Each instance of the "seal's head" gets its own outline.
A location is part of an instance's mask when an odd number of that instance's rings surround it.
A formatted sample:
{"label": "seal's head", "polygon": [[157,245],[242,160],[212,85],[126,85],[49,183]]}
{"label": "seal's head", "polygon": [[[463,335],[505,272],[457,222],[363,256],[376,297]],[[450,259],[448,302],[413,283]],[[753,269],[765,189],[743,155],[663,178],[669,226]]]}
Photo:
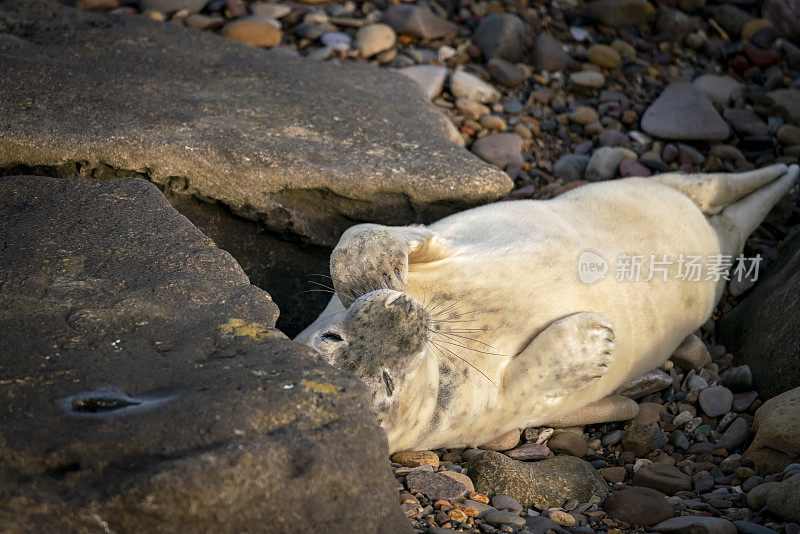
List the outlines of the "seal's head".
{"label": "seal's head", "polygon": [[402,399],[426,381],[420,374],[426,355],[426,344],[431,323],[431,315],[422,303],[405,293],[386,289],[369,292],[354,301],[340,323],[329,326],[311,336],[309,343],[321,353],[330,364],[358,375],[371,391],[373,408],[384,427],[391,426],[403,409]]}

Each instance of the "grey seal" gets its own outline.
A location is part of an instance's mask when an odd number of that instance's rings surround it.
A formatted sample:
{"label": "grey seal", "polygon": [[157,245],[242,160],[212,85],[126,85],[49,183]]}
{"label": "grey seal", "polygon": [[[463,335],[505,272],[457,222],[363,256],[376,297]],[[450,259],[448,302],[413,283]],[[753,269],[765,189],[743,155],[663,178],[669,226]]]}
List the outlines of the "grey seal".
{"label": "grey seal", "polygon": [[[372,393],[372,405],[393,451],[478,445],[514,428],[542,424],[606,397],[626,382],[664,363],[684,338],[709,318],[724,289],[726,269],[705,261],[702,276],[686,278],[687,258],[732,258],[741,253],[746,238],[797,180],[798,166],[776,165],[740,174],[666,174],[649,178],[629,178],[586,185],[547,201],[526,200],[502,202],[471,209],[426,226],[389,227],[371,224],[356,225],[345,232],[331,256],[331,274],[336,294],[322,315],[296,338],[313,346],[333,365],[357,373]],[[634,278],[630,259],[640,257],[658,265],[655,275]]]}

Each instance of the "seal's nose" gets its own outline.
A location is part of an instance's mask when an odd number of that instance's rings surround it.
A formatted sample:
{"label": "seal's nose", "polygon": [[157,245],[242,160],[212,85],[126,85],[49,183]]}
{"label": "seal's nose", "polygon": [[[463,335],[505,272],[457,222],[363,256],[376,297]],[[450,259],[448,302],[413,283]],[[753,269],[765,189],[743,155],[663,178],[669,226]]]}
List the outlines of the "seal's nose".
{"label": "seal's nose", "polygon": [[399,307],[406,312],[410,312],[412,308],[414,301],[412,297],[404,293],[398,293],[389,297],[384,304],[386,308],[395,307]]}

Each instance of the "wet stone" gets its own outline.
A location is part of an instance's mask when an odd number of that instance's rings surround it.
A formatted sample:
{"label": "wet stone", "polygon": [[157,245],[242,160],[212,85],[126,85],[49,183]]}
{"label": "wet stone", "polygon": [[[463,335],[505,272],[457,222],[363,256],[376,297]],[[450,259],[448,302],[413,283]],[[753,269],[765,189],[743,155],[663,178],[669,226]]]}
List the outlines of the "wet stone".
{"label": "wet stone", "polygon": [[610,517],[634,525],[651,526],[674,516],[672,507],[667,501],[663,493],[649,488],[639,487],[631,487],[618,492],[610,496],[604,503],[604,510]]}
{"label": "wet stone", "polygon": [[679,491],[691,491],[691,478],[687,475],[676,468],[666,464],[653,464],[639,470],[634,476],[632,483],[636,486],[641,486],[650,488],[664,493],[668,495],[673,495]]}
{"label": "wet stone", "polygon": [[493,507],[499,510],[508,510],[517,513],[522,510],[522,505],[515,499],[507,495],[499,494],[493,497],[491,501]]}
{"label": "wet stone", "polygon": [[729,521],[725,519],[719,518],[699,516],[682,516],[665,520],[653,526],[652,529],[663,534],[692,534],[700,532],[707,534],[736,534],[736,527]]}
{"label": "wet stone", "polygon": [[572,63],[572,59],[570,55],[564,51],[562,43],[548,35],[544,33],[538,36],[534,50],[533,62],[536,69],[553,72],[563,70]]}
{"label": "wet stone", "polygon": [[396,453],[391,458],[392,461],[406,467],[416,467],[424,465],[430,465],[433,467],[439,467],[439,458],[437,454],[431,451],[405,451]]}
{"label": "wet stone", "polygon": [[396,32],[426,39],[433,39],[455,34],[458,29],[456,25],[437,16],[428,9],[420,6],[409,4],[400,4],[389,7],[384,14],[382,21],[392,27]]}
{"label": "wet stone", "polygon": [[595,71],[585,70],[573,73],[569,77],[570,81],[574,84],[582,87],[596,89],[602,87],[605,82],[605,77],[600,73]]}
{"label": "wet stone", "polygon": [[526,525],[525,519],[511,512],[500,510],[492,510],[486,512],[483,516],[483,520],[489,523],[495,524],[522,525]]}
{"label": "wet stone", "polygon": [[621,388],[617,390],[617,394],[634,399],[640,398],[648,394],[660,391],[672,385],[672,378],[666,373],[659,369],[654,369],[624,384]]}
{"label": "wet stone", "polygon": [[627,476],[627,472],[624,466],[618,466],[616,467],[609,467],[598,470],[604,479],[611,483],[623,482]]}
{"label": "wet stone", "polygon": [[725,431],[716,444],[717,448],[721,448],[730,451],[735,450],[742,446],[746,437],[748,436],[750,427],[749,423],[743,418],[737,418]]}
{"label": "wet stone", "polygon": [[728,125],[719,115],[705,95],[689,83],[683,82],[674,82],[667,87],[656,100],[648,108],[642,118],[642,128],[647,134],[664,139],[709,141],[722,140],[728,137],[729,133]]}
{"label": "wet stone", "polygon": [[425,495],[433,501],[441,499],[444,500],[454,500],[464,496],[468,489],[464,484],[445,475],[424,470],[417,469],[413,471],[406,476],[407,488],[413,493],[421,493]]}
{"label": "wet stone", "polygon": [[733,395],[730,390],[722,386],[715,386],[703,390],[699,396],[699,403],[704,413],[710,417],[715,417],[723,415],[730,411],[733,399]]}
{"label": "wet stone", "polygon": [[638,425],[634,424],[629,427],[622,439],[623,448],[632,452],[638,457],[646,456],[652,447],[655,436],[655,430],[649,425]]}
{"label": "wet stone", "polygon": [[737,412],[743,412],[747,410],[753,403],[758,397],[758,393],[754,391],[743,393],[735,393],[732,403],[732,409]]}
{"label": "wet stone", "polygon": [[518,62],[521,58],[525,47],[526,31],[523,21],[515,15],[503,13],[491,13],[482,19],[473,36],[473,40],[486,60],[499,57],[512,63]]}
{"label": "wet stone", "polygon": [[734,392],[749,391],[752,385],[753,379],[749,366],[745,365],[742,366],[734,367],[723,372],[720,376],[721,384]]}
{"label": "wet stone", "polygon": [[511,458],[520,461],[532,461],[546,459],[550,454],[550,450],[545,444],[527,443],[514,449],[506,451],[505,454]]}
{"label": "wet stone", "polygon": [[548,442],[548,448],[557,454],[567,454],[572,456],[581,457],[585,455],[587,450],[586,442],[583,437],[568,431],[556,433]]}

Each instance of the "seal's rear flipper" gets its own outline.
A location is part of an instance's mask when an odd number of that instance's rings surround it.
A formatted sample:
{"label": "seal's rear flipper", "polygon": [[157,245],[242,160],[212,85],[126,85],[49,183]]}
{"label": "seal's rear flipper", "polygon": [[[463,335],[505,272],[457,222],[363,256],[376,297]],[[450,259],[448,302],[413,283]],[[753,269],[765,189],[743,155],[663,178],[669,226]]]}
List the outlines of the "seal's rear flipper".
{"label": "seal's rear flipper", "polygon": [[709,221],[718,234],[724,254],[736,256],[742,252],[746,238],[758,227],[773,207],[796,183],[800,170],[797,165],[791,165],[782,176],[765,187],[759,189],[738,201],[728,206],[718,215],[709,218]]}
{"label": "seal's rear flipper", "polygon": [[504,404],[510,409],[529,413],[541,407],[528,406],[525,400],[531,398],[546,399],[551,402],[566,396],[572,391],[586,387],[606,373],[608,365],[612,362],[615,336],[611,322],[603,315],[587,312],[581,312],[563,318],[551,324],[534,338],[526,348],[512,359],[504,370],[502,392]]}
{"label": "seal's rear flipper", "polygon": [[333,284],[340,301],[346,309],[360,296],[379,289],[391,289],[397,291],[403,291],[408,282],[407,278],[410,265],[426,263],[445,258],[455,251],[442,239],[430,230],[422,226],[391,227],[372,224],[360,224],[352,227],[345,232],[331,255],[330,266]]}
{"label": "seal's rear flipper", "polygon": [[716,215],[726,208],[776,180],[787,173],[787,165],[777,164],[760,169],[741,173],[701,173],[695,174],[667,173],[650,178],[679,191],[691,199],[701,210],[705,215]]}

